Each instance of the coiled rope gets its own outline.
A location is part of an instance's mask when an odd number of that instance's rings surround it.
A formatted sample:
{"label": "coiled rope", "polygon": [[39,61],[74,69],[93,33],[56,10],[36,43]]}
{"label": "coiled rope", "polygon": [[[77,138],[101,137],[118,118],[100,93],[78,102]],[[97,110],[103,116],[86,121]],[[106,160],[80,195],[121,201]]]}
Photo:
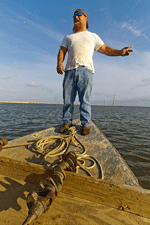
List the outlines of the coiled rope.
{"label": "coiled rope", "polygon": [[[9,148],[14,147],[25,146],[33,144],[35,145],[35,148],[37,152],[43,155],[43,159],[42,161],[49,157],[55,157],[60,155],[67,154],[67,152],[71,143],[75,146],[83,150],[82,151],[81,153],[75,152],[77,156],[77,160],[78,164],[76,172],[77,174],[79,168],[85,171],[89,176],[93,177],[91,173],[88,171],[90,170],[97,166],[100,170],[101,167],[99,161],[94,157],[87,154],[87,150],[86,148],[75,135],[76,133],[76,128],[74,127],[70,127],[68,131],[68,134],[55,136],[45,137],[40,137],[33,142],[23,143],[22,144],[10,145],[3,146],[3,148]],[[86,161],[88,160],[90,161],[92,165],[88,166],[86,166]],[[57,147],[56,145],[57,143]]]}

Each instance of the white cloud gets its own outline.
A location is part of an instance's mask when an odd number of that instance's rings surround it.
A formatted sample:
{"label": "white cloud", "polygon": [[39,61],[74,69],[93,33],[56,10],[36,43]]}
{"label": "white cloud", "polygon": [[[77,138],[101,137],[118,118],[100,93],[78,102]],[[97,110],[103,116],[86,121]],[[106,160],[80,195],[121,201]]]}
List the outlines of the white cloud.
{"label": "white cloud", "polygon": [[124,29],[131,31],[132,34],[136,36],[141,36],[148,40],[150,40],[150,38],[145,34],[147,33],[144,33],[150,26],[148,26],[144,28],[141,29],[139,28],[138,27],[139,24],[135,21],[131,21],[129,22],[124,22],[121,24],[121,28]]}
{"label": "white cloud", "polygon": [[62,18],[60,21],[60,23],[65,23],[66,21],[67,20]]}
{"label": "white cloud", "polygon": [[149,91],[146,89],[150,89],[150,79],[149,78],[145,78],[147,79],[144,79],[138,82],[136,86],[132,88],[134,89],[132,90],[136,89],[140,89],[139,88],[146,90],[144,91]]}
{"label": "white cloud", "polygon": [[36,82],[30,82],[32,83],[26,85],[29,87],[35,87],[36,88],[42,86],[39,84],[34,83]]}
{"label": "white cloud", "polygon": [[139,36],[141,36],[141,31],[137,29],[138,28],[134,25],[130,25],[129,23],[125,22],[123,23],[122,24],[122,28],[126,28],[131,31],[134,35]]}
{"label": "white cloud", "polygon": [[50,87],[46,86],[43,86],[42,89],[43,90],[50,93],[55,92],[56,88],[55,90],[54,88],[49,86]]}
{"label": "white cloud", "polygon": [[150,84],[150,78],[144,78],[146,79],[142,79],[141,82],[148,83]]}
{"label": "white cloud", "polygon": [[18,92],[18,90],[13,89],[11,90],[8,91],[13,93],[14,92]]}
{"label": "white cloud", "polygon": [[108,9],[106,8],[100,8],[99,11],[100,12],[106,11]]}
{"label": "white cloud", "polygon": [[138,87],[145,87],[150,86],[150,78],[145,78],[144,80],[143,78],[137,86]]}
{"label": "white cloud", "polygon": [[8,76],[4,76],[3,79],[10,79],[14,78],[14,75],[6,75]]}

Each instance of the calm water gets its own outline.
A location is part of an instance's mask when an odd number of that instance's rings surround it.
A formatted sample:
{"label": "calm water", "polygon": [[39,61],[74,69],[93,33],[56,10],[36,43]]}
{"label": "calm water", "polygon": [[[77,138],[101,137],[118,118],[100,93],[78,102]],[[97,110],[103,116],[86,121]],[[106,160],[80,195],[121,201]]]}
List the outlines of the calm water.
{"label": "calm water", "polygon": [[[119,152],[125,160],[138,179],[140,184],[146,189],[150,189],[150,108],[142,107],[122,107],[96,106],[92,106],[92,119],[95,124],[100,128],[105,135],[109,139]],[[29,104],[0,104],[0,114],[1,118],[0,123],[0,137],[5,136],[9,140],[23,136],[40,130],[48,128],[55,125],[61,124],[62,122],[61,115],[62,117],[62,105]],[[74,119],[79,118],[79,111],[78,106],[75,106],[75,114]]]}

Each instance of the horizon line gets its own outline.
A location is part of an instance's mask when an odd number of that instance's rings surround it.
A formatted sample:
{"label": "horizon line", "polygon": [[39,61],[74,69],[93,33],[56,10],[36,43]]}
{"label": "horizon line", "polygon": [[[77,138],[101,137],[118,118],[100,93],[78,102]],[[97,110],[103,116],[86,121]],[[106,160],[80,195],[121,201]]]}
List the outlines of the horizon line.
{"label": "horizon line", "polygon": [[[53,103],[39,102],[30,102],[26,101],[28,102],[14,101],[0,101],[0,104],[5,104],[9,103],[14,104],[48,104],[53,105],[51,104],[59,105],[63,105],[63,103]],[[150,106],[142,106],[136,105],[138,106],[134,105],[110,105],[96,104],[91,104],[91,106],[101,106],[108,107],[106,106],[113,107],[145,107],[143,108],[147,107],[150,107]],[[81,105],[79,104],[73,104],[76,105]]]}

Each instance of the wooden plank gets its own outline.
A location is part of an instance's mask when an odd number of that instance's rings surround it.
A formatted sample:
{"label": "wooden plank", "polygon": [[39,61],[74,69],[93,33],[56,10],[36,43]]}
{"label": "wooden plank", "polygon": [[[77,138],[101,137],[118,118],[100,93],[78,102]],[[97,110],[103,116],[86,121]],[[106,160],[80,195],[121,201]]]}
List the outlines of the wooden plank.
{"label": "wooden plank", "polygon": [[[132,225],[146,225],[150,224],[150,219],[145,218],[109,207],[101,204],[95,203],[89,201],[75,196],[71,194],[67,194],[60,192],[58,196],[52,204],[47,212],[39,217],[32,225],[51,225],[49,224],[58,225],[106,225],[110,224],[117,225],[121,225],[125,224]],[[25,182],[0,175],[0,210],[0,225],[11,225],[22,224],[28,214],[28,210],[26,202],[26,197],[29,193],[35,189],[35,185],[31,184]]]}
{"label": "wooden plank", "polygon": [[[78,174],[71,173],[66,171],[66,178],[63,185],[62,192],[67,194],[68,193],[78,197],[84,199],[102,204],[118,209],[135,214],[145,217],[150,218],[150,191],[142,188],[129,186],[130,185],[124,185],[120,186],[103,180],[86,177],[79,176]],[[37,183],[45,176],[49,176],[51,173],[51,171],[39,165],[28,163],[19,162],[15,160],[8,159],[4,157],[0,157],[0,173],[7,176],[28,182]]]}
{"label": "wooden plank", "polygon": [[67,173],[67,178],[62,189],[63,192],[66,193],[74,194],[79,197],[82,198],[95,202],[103,204],[121,210],[132,213],[149,218],[150,218],[150,191],[139,187],[134,187],[127,185],[116,185],[107,181],[92,178],[88,177],[83,177],[76,175],[78,174],[73,174]]}
{"label": "wooden plank", "polygon": [[51,170],[45,168],[41,165],[25,162],[21,162],[16,160],[4,157],[0,157],[0,174],[24,181],[35,184],[38,184],[43,177],[52,175],[51,174]]}

